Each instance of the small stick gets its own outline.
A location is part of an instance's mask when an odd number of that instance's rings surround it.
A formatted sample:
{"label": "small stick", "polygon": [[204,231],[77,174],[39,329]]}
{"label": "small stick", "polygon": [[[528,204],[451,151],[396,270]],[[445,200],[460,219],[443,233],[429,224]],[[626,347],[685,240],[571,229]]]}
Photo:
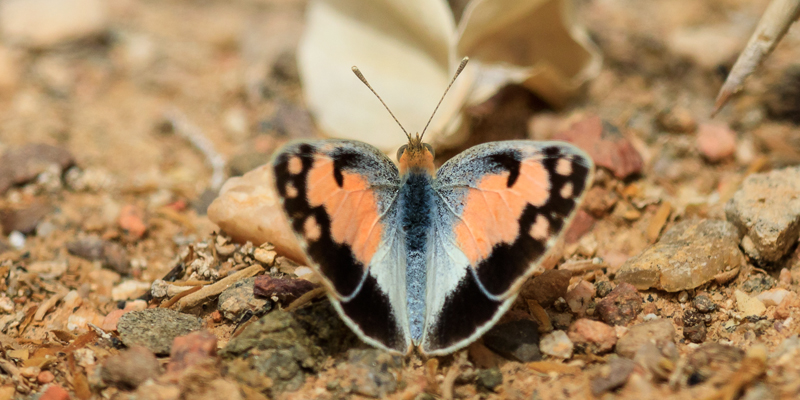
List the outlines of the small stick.
{"label": "small stick", "polygon": [[212,297],[216,296],[233,284],[240,280],[256,275],[264,270],[263,266],[259,265],[253,265],[253,266],[229,275],[225,278],[213,284],[205,286],[201,289],[182,298],[176,303],[179,310],[182,310],[194,307],[204,303]]}

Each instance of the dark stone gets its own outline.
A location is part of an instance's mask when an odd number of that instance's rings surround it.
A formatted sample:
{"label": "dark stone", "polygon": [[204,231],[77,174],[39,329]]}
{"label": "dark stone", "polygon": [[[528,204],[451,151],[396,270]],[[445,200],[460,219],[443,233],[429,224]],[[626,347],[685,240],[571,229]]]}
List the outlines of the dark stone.
{"label": "dark stone", "polygon": [[697,295],[692,301],[693,305],[699,312],[703,313],[707,313],[715,311],[717,307],[715,303],[706,295]]}
{"label": "dark stone", "polygon": [[686,339],[694,343],[700,343],[704,342],[707,332],[706,326],[704,322],[701,322],[696,324],[688,326],[683,326],[683,334]]}
{"label": "dark stone", "polygon": [[638,314],[642,311],[642,298],[634,286],[628,283],[622,282],[615,287],[607,296],[598,302],[595,309],[603,321],[611,325],[626,325],[635,319]]}
{"label": "dark stone", "polygon": [[696,325],[700,323],[704,323],[705,319],[704,316],[697,311],[692,309],[688,309],[684,311],[683,318],[683,322],[684,326],[689,326]]}
{"label": "dark stone", "polygon": [[601,298],[605,297],[613,290],[614,286],[610,281],[599,281],[594,283],[597,298]]}
{"label": "dark stone", "polygon": [[476,373],[476,384],[478,388],[487,391],[494,391],[497,387],[501,385],[503,381],[503,377],[501,372],[498,367],[493,367],[495,368],[478,370]]}
{"label": "dark stone", "polygon": [[739,368],[740,363],[746,353],[742,350],[732,346],[712,342],[700,345],[695,351],[688,356],[685,371],[685,375],[689,376],[689,384],[698,384],[706,381],[715,375],[731,373]]}
{"label": "dark stone", "polygon": [[260,277],[252,277],[236,282],[222,292],[219,296],[217,304],[218,309],[222,312],[224,317],[233,321],[239,321],[244,314],[249,312],[259,317],[272,309],[272,301],[268,299],[256,298],[254,294],[254,283]]}
{"label": "dark stone", "polygon": [[102,261],[103,266],[111,269],[123,275],[127,275],[131,273],[130,262],[127,254],[127,250],[120,244],[103,240],[96,236],[90,236],[67,243],[66,247],[70,254],[92,261]]}
{"label": "dark stone", "polygon": [[759,293],[773,288],[777,283],[775,279],[768,275],[763,274],[759,274],[749,279],[742,284],[742,290],[749,293]]}
{"label": "dark stone", "polygon": [[136,345],[142,346],[159,355],[168,355],[175,338],[182,336],[202,328],[202,320],[197,317],[166,308],[154,308],[137,311],[132,311],[125,314],[120,318],[117,326],[122,342],[129,347]]}
{"label": "dark stone", "polygon": [[485,346],[504,357],[521,362],[528,362],[541,360],[542,356],[538,345],[539,341],[538,324],[532,321],[524,319],[505,323],[496,326],[489,330],[483,337],[483,341]]}
{"label": "dark stone", "polygon": [[291,313],[280,310],[275,310],[244,328],[239,335],[231,339],[219,355],[229,361],[229,367],[233,367],[231,375],[240,381],[247,382],[253,379],[253,370],[260,376],[269,377],[272,381],[272,390],[277,391],[295,390],[302,386],[307,376],[318,372],[327,356],[337,354],[355,345],[359,341],[340,319],[329,302],[320,302]]}
{"label": "dark stone", "polygon": [[622,357],[612,359],[608,365],[609,370],[607,375],[603,374],[595,377],[591,380],[590,387],[593,395],[598,396],[603,393],[620,387],[624,385],[633,371],[636,365],[634,361]]}
{"label": "dark stone", "polygon": [[571,271],[561,270],[547,270],[540,275],[532,279],[522,290],[521,295],[523,298],[536,300],[543,307],[550,307],[559,297],[563,297],[566,293],[571,276]]}
{"label": "dark stone", "polygon": [[342,387],[349,392],[376,398],[384,398],[398,389],[398,381],[399,371],[403,365],[403,357],[389,354],[384,351],[375,349],[350,349],[348,353],[348,360],[337,367],[344,376],[350,377],[347,381],[349,387]]}
{"label": "dark stone", "polygon": [[258,297],[272,298],[272,296],[277,297],[280,302],[284,304],[288,304],[302,295],[318,286],[318,285],[304,279],[291,278],[285,277],[279,278],[275,278],[268,275],[261,275],[255,278],[255,282],[253,288],[253,293]]}

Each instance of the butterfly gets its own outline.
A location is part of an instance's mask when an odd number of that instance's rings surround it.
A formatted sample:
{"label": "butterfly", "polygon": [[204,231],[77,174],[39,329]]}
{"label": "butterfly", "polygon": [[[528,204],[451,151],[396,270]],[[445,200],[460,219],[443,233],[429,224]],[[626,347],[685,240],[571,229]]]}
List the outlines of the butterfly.
{"label": "butterfly", "polygon": [[[321,275],[330,300],[342,319],[364,342],[394,353],[407,354],[416,349],[423,355],[447,355],[470,344],[491,328],[513,303],[521,287],[567,227],[590,184],[594,169],[592,161],[584,152],[566,142],[500,141],[473,146],[435,169],[433,148],[422,140],[425,131],[412,137],[400,124],[409,141],[397,151],[397,165],[376,148],[363,142],[344,140],[314,140],[289,143],[276,154],[272,162],[275,186],[292,229],[297,235],[314,269]],[[355,66],[354,73],[384,103]],[[465,57],[454,76],[452,83],[468,62]]]}

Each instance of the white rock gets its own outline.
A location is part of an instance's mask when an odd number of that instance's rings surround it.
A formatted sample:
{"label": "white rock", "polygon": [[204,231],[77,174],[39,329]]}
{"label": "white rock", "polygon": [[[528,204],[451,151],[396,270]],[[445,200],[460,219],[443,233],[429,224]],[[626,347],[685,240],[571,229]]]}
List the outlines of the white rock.
{"label": "white rock", "polygon": [[567,359],[571,357],[574,347],[566,332],[557,330],[545,336],[540,340],[539,346],[542,353],[558,358]]}
{"label": "white rock", "polygon": [[745,317],[750,316],[759,316],[763,315],[766,310],[766,308],[762,302],[759,299],[748,296],[747,294],[737,289],[734,293],[737,302],[737,306],[739,310]]}
{"label": "white rock", "polygon": [[25,245],[26,239],[25,235],[18,231],[13,231],[8,235],[9,244],[16,249],[22,249]]}
{"label": "white rock", "polygon": [[666,43],[670,50],[679,55],[690,58],[703,68],[712,69],[733,59],[743,46],[745,36],[739,37],[731,33],[727,26],[705,26],[700,28],[691,27],[675,30],[667,39]]}
{"label": "white rock", "polygon": [[108,24],[107,2],[100,0],[5,0],[0,2],[0,34],[6,42],[18,44],[33,48],[44,48],[70,41],[99,35],[107,28]]}
{"label": "white rock", "polygon": [[784,298],[790,294],[788,290],[777,288],[768,290],[761,293],[755,297],[759,300],[766,306],[776,306],[780,304],[784,299]]}
{"label": "white rock", "polygon": [[114,287],[111,292],[113,301],[127,300],[135,298],[150,290],[151,286],[149,283],[132,280],[128,280]]}

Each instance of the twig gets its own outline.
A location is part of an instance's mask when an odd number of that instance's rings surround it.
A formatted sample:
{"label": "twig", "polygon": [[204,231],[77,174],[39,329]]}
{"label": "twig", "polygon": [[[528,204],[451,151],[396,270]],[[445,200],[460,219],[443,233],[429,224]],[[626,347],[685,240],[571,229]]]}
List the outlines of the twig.
{"label": "twig", "polygon": [[202,153],[212,168],[212,177],[210,183],[210,188],[214,190],[218,190],[224,182],[226,178],[225,168],[226,162],[225,157],[216,151],[212,142],[206,137],[201,129],[195,125],[191,123],[187,117],[177,109],[172,109],[167,111],[164,115],[171,125],[177,134],[185,139],[194,147]]}
{"label": "twig", "polygon": [[748,43],[738,58],[722,87],[717,97],[712,115],[713,116],[726,104],[730,97],[742,89],[745,79],[751,75],[762,61],[771,53],[788,30],[791,25],[800,15],[800,0],[773,0],[766,9]]}
{"label": "twig", "polygon": [[34,315],[34,320],[38,322],[38,321],[42,321],[47,313],[51,309],[67,294],[67,290],[60,290],[42,303],[37,310]]}
{"label": "twig", "polygon": [[212,297],[216,296],[233,284],[240,280],[256,275],[265,269],[259,264],[245,269],[229,275],[225,278],[211,285],[205,286],[201,289],[182,298],[177,303],[178,309],[182,310],[197,306],[207,301]]}

